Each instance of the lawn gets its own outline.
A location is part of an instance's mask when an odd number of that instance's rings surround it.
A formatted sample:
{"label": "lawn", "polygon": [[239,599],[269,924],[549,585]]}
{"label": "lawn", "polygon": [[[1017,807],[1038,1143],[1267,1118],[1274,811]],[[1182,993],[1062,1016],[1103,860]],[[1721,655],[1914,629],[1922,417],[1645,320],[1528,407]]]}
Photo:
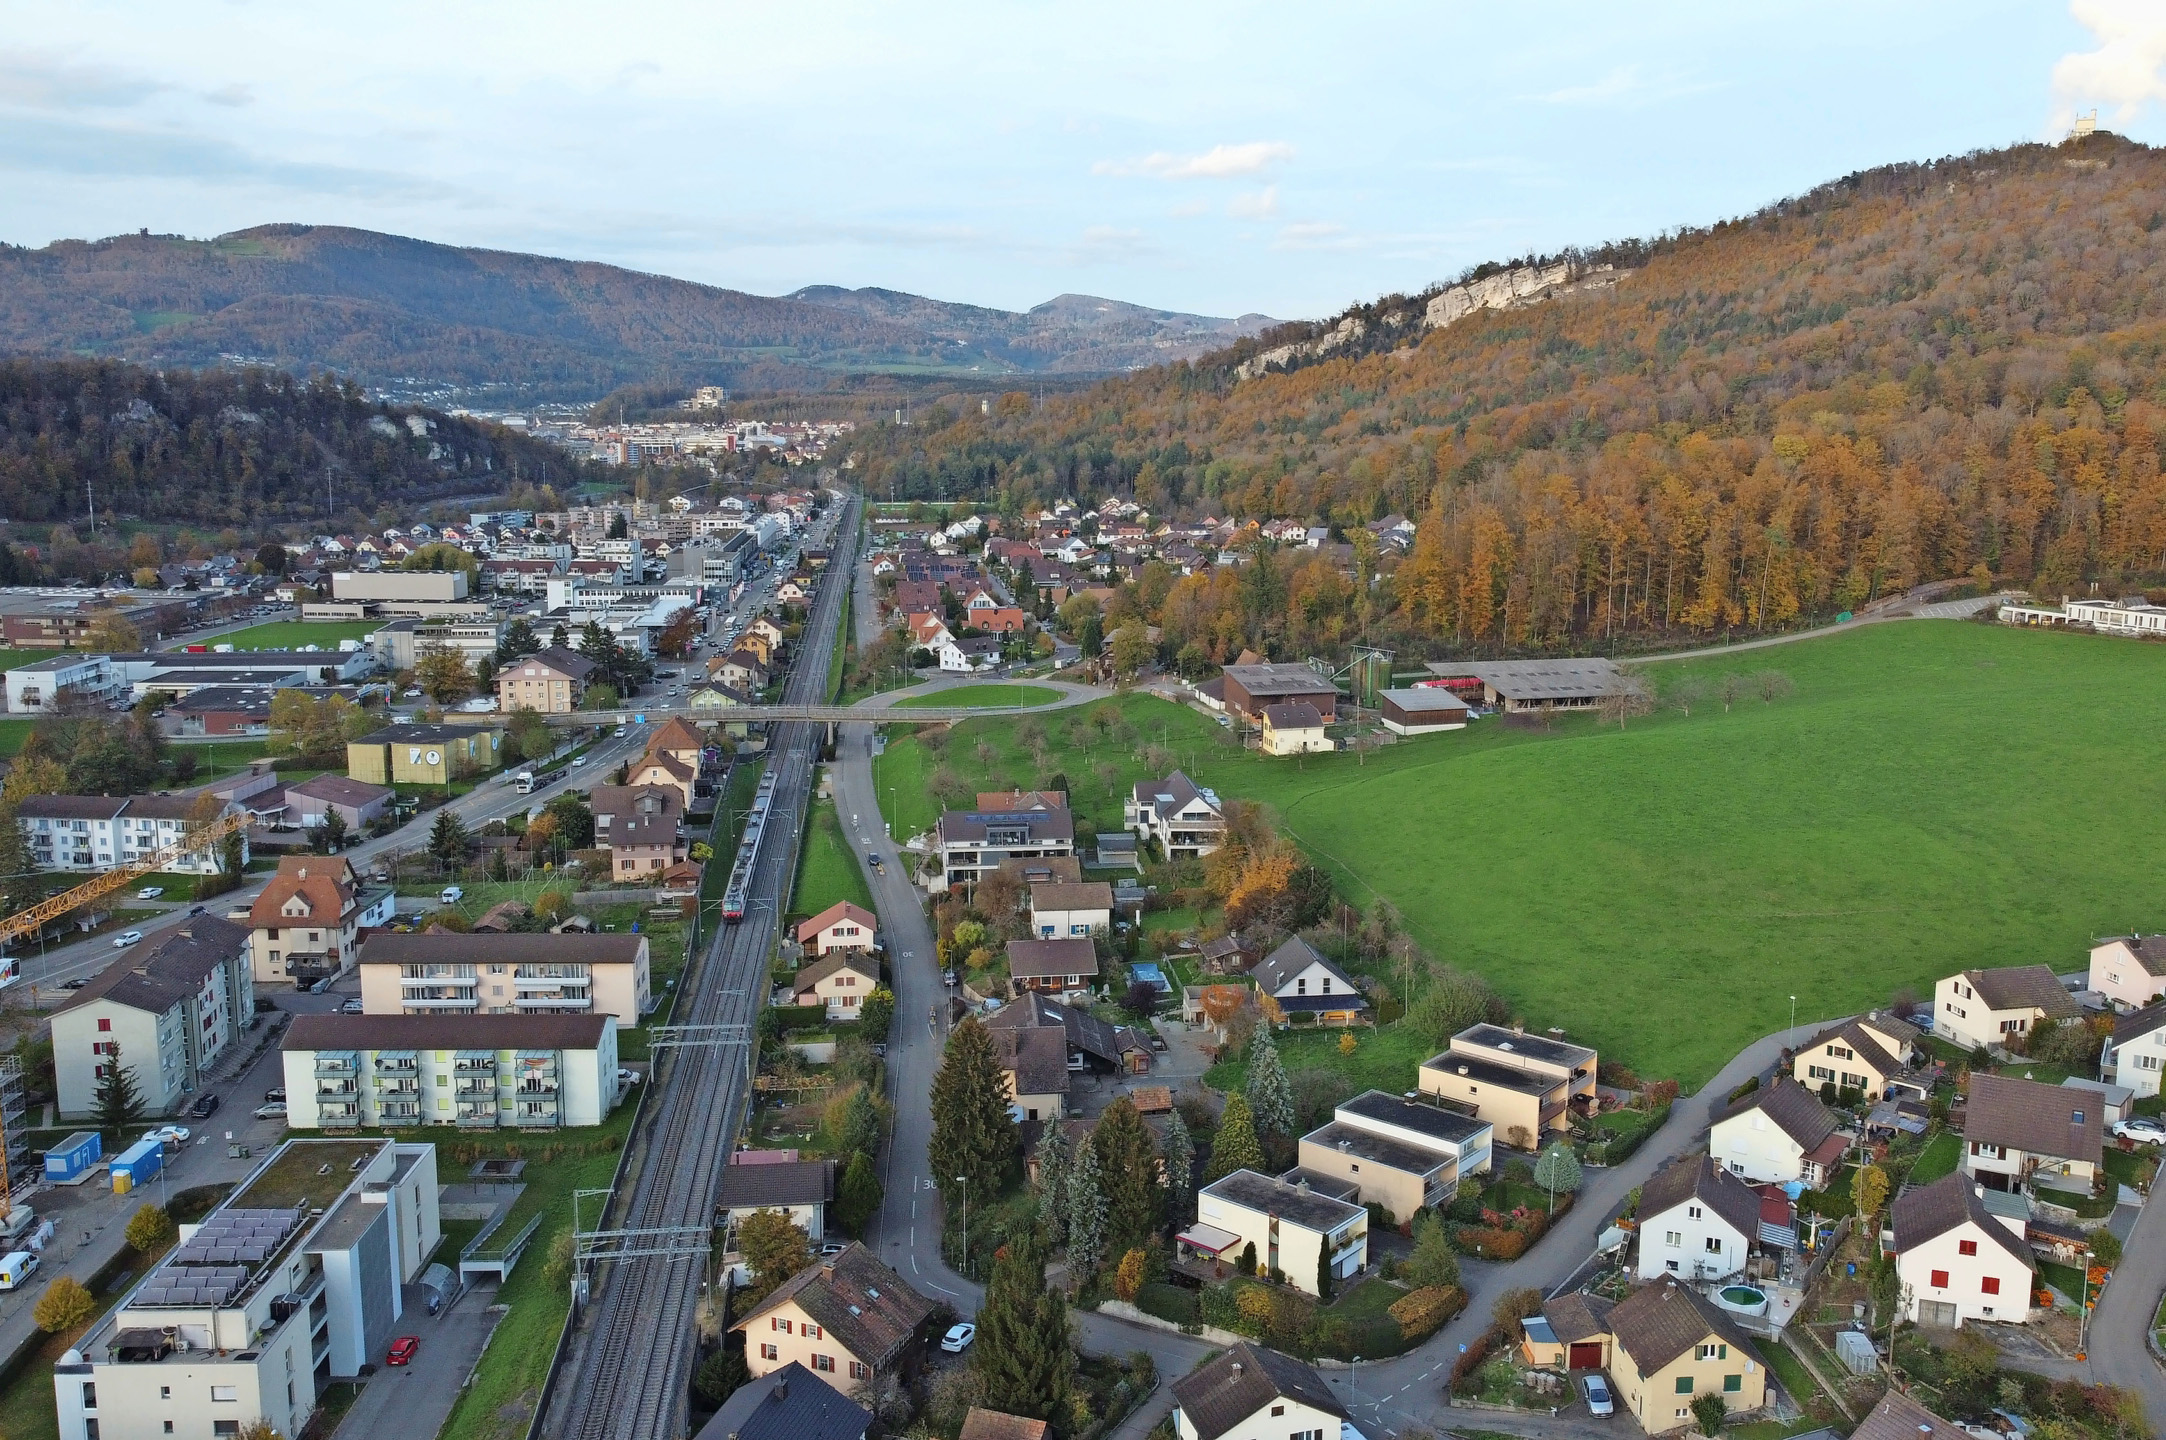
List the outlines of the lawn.
{"label": "lawn", "polygon": [[[1378,1028],[1284,1030],[1274,1037],[1285,1069],[1290,1072],[1314,1068],[1334,1070],[1346,1076],[1358,1090],[1376,1088],[1395,1095],[1412,1087],[1418,1066],[1438,1051],[1404,1024]],[[1247,1062],[1228,1060],[1210,1067],[1203,1079],[1208,1086],[1229,1093],[1246,1085]],[[1351,1056],[1340,1053],[1340,1039],[1351,1032],[1356,1040],[1356,1050]]]}
{"label": "lawn", "polygon": [[52,659],[69,652],[53,650],[0,649],[0,673],[43,660]]}
{"label": "lawn", "polygon": [[1944,1131],[1928,1142],[1911,1169],[1909,1179],[1911,1184],[1920,1185],[1945,1177],[1956,1169],[1960,1159],[1962,1146],[1960,1136],[1952,1131]]}
{"label": "lawn", "polygon": [[[1701,1084],[1752,1038],[1784,1028],[1794,994],[1799,1024],[1857,1011],[1964,968],[2047,962],[2071,969],[2104,929],[2166,922],[2128,908],[2153,887],[2137,850],[2040,844],[2069,815],[2104,833],[2144,833],[2166,798],[2166,776],[2144,758],[2166,734],[2166,646],[1950,621],[1873,625],[1745,656],[1647,666],[1661,685],[1778,665],[1795,686],[1789,698],[1666,711],[1619,730],[1574,717],[1547,732],[1506,729],[1493,721],[1356,756],[1309,756],[1305,768],[1221,748],[1215,726],[1193,711],[1138,695],[1118,702],[1136,731],[1124,745],[1101,740],[1084,762],[1068,738],[1077,710],[1044,716],[1048,769],[1067,773],[1081,818],[1118,822],[1120,788],[1146,771],[1138,751],[1155,741],[1220,794],[1264,800],[1358,904],[1387,896],[1433,955],[1484,973],[1533,1024],[1561,1027],[1646,1074]],[[955,726],[944,759],[972,789],[1045,780],[1015,733],[1031,719],[989,718]],[[922,735],[895,741],[881,761],[881,790],[895,786],[905,835],[934,818],[925,783],[935,766]],[[990,764],[975,755],[979,738],[993,742]]]}
{"label": "lawn", "polygon": [[312,644],[324,650],[336,650],[343,639],[364,640],[384,627],[381,621],[278,621],[258,625],[221,635],[202,643],[213,645],[231,645],[237,650],[293,650]]}
{"label": "lawn", "polygon": [[870,911],[874,906],[864,874],[842,831],[834,800],[817,800],[810,809],[800,855],[790,912],[815,915],[838,901],[850,901]]}
{"label": "lawn", "polygon": [[988,683],[965,685],[910,697],[896,702],[896,708],[994,708],[1044,705],[1062,698],[1062,692],[1048,686],[1010,683],[1002,684]]}
{"label": "lawn", "polygon": [[31,718],[0,719],[0,756],[12,756],[20,752],[29,737],[37,722]]}

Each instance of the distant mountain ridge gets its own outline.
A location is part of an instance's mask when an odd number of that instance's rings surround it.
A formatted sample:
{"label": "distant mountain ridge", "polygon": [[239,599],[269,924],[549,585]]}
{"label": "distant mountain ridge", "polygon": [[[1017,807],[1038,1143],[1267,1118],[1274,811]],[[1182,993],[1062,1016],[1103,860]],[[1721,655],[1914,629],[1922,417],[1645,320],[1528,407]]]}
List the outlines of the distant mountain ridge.
{"label": "distant mountain ridge", "polygon": [[1261,315],[1228,320],[1158,311],[1094,297],[1063,295],[1025,314],[937,301],[891,291],[815,286],[788,297],[767,297],[589,262],[447,245],[345,227],[273,224],[203,240],[144,234],[0,250],[0,351],[31,355],[103,355],[156,364],[201,366],[235,355],[298,371],[323,367],[367,383],[418,381],[461,386],[510,385],[574,396],[655,380],[728,383],[755,366],[763,373],[869,370],[1108,373],[1204,354],[1273,324]]}

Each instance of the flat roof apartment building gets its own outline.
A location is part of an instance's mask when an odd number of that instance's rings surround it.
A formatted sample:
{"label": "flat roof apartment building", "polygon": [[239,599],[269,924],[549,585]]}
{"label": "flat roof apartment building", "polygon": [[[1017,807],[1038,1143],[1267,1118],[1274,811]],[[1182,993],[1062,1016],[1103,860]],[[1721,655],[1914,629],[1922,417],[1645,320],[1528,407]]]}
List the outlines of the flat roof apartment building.
{"label": "flat roof apartment building", "polygon": [[413,934],[376,933],[361,947],[361,998],[367,1015],[427,1014],[504,1015],[531,1013],[609,1014],[622,1026],[635,1026],[652,1006],[649,938],[638,934],[458,934],[437,932]]}
{"label": "flat roof apartment building", "polygon": [[471,1129],[551,1129],[600,1125],[618,1096],[616,1022],[610,1015],[351,1015],[336,1013],[295,1016],[281,1044],[289,1126],[297,1130],[450,1125]]}
{"label": "flat roof apartment building", "polygon": [[937,843],[942,864],[926,883],[935,892],[974,882],[1009,860],[1072,856],[1075,850],[1073,814],[1064,809],[995,812],[944,811],[937,826]]}
{"label": "flat roof apartment building", "polygon": [[1591,1109],[1596,1103],[1597,1051],[1564,1041],[1491,1024],[1477,1024],[1454,1036],[1450,1050],[1421,1064],[1418,1089],[1494,1124],[1498,1135],[1515,1148],[1534,1149],[1547,1132],[1570,1128],[1570,1111],[1575,1104]]}

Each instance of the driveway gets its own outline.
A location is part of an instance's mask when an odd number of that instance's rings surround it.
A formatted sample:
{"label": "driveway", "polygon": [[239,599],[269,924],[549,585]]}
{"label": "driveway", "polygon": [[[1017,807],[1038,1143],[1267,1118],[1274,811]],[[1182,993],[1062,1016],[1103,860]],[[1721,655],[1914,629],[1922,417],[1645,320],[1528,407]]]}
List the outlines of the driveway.
{"label": "driveway", "polygon": [[335,1434],[359,1440],[388,1435],[436,1436],[504,1312],[496,1304],[495,1286],[471,1288],[440,1316],[428,1316],[422,1288],[409,1284],[403,1291],[404,1314],[393,1325],[393,1337],[414,1335],[422,1342],[411,1364],[403,1367],[384,1367],[381,1356],[373,1357],[379,1368],[365,1384]]}

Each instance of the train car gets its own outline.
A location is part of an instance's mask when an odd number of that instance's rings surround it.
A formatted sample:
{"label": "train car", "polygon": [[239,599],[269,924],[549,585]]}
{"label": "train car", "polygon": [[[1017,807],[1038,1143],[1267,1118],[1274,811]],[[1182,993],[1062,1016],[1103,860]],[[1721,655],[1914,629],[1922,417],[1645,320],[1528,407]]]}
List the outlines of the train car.
{"label": "train car", "polygon": [[733,924],[743,920],[749,904],[748,896],[778,778],[771,772],[762,777],[747,816],[723,902],[723,921]]}

